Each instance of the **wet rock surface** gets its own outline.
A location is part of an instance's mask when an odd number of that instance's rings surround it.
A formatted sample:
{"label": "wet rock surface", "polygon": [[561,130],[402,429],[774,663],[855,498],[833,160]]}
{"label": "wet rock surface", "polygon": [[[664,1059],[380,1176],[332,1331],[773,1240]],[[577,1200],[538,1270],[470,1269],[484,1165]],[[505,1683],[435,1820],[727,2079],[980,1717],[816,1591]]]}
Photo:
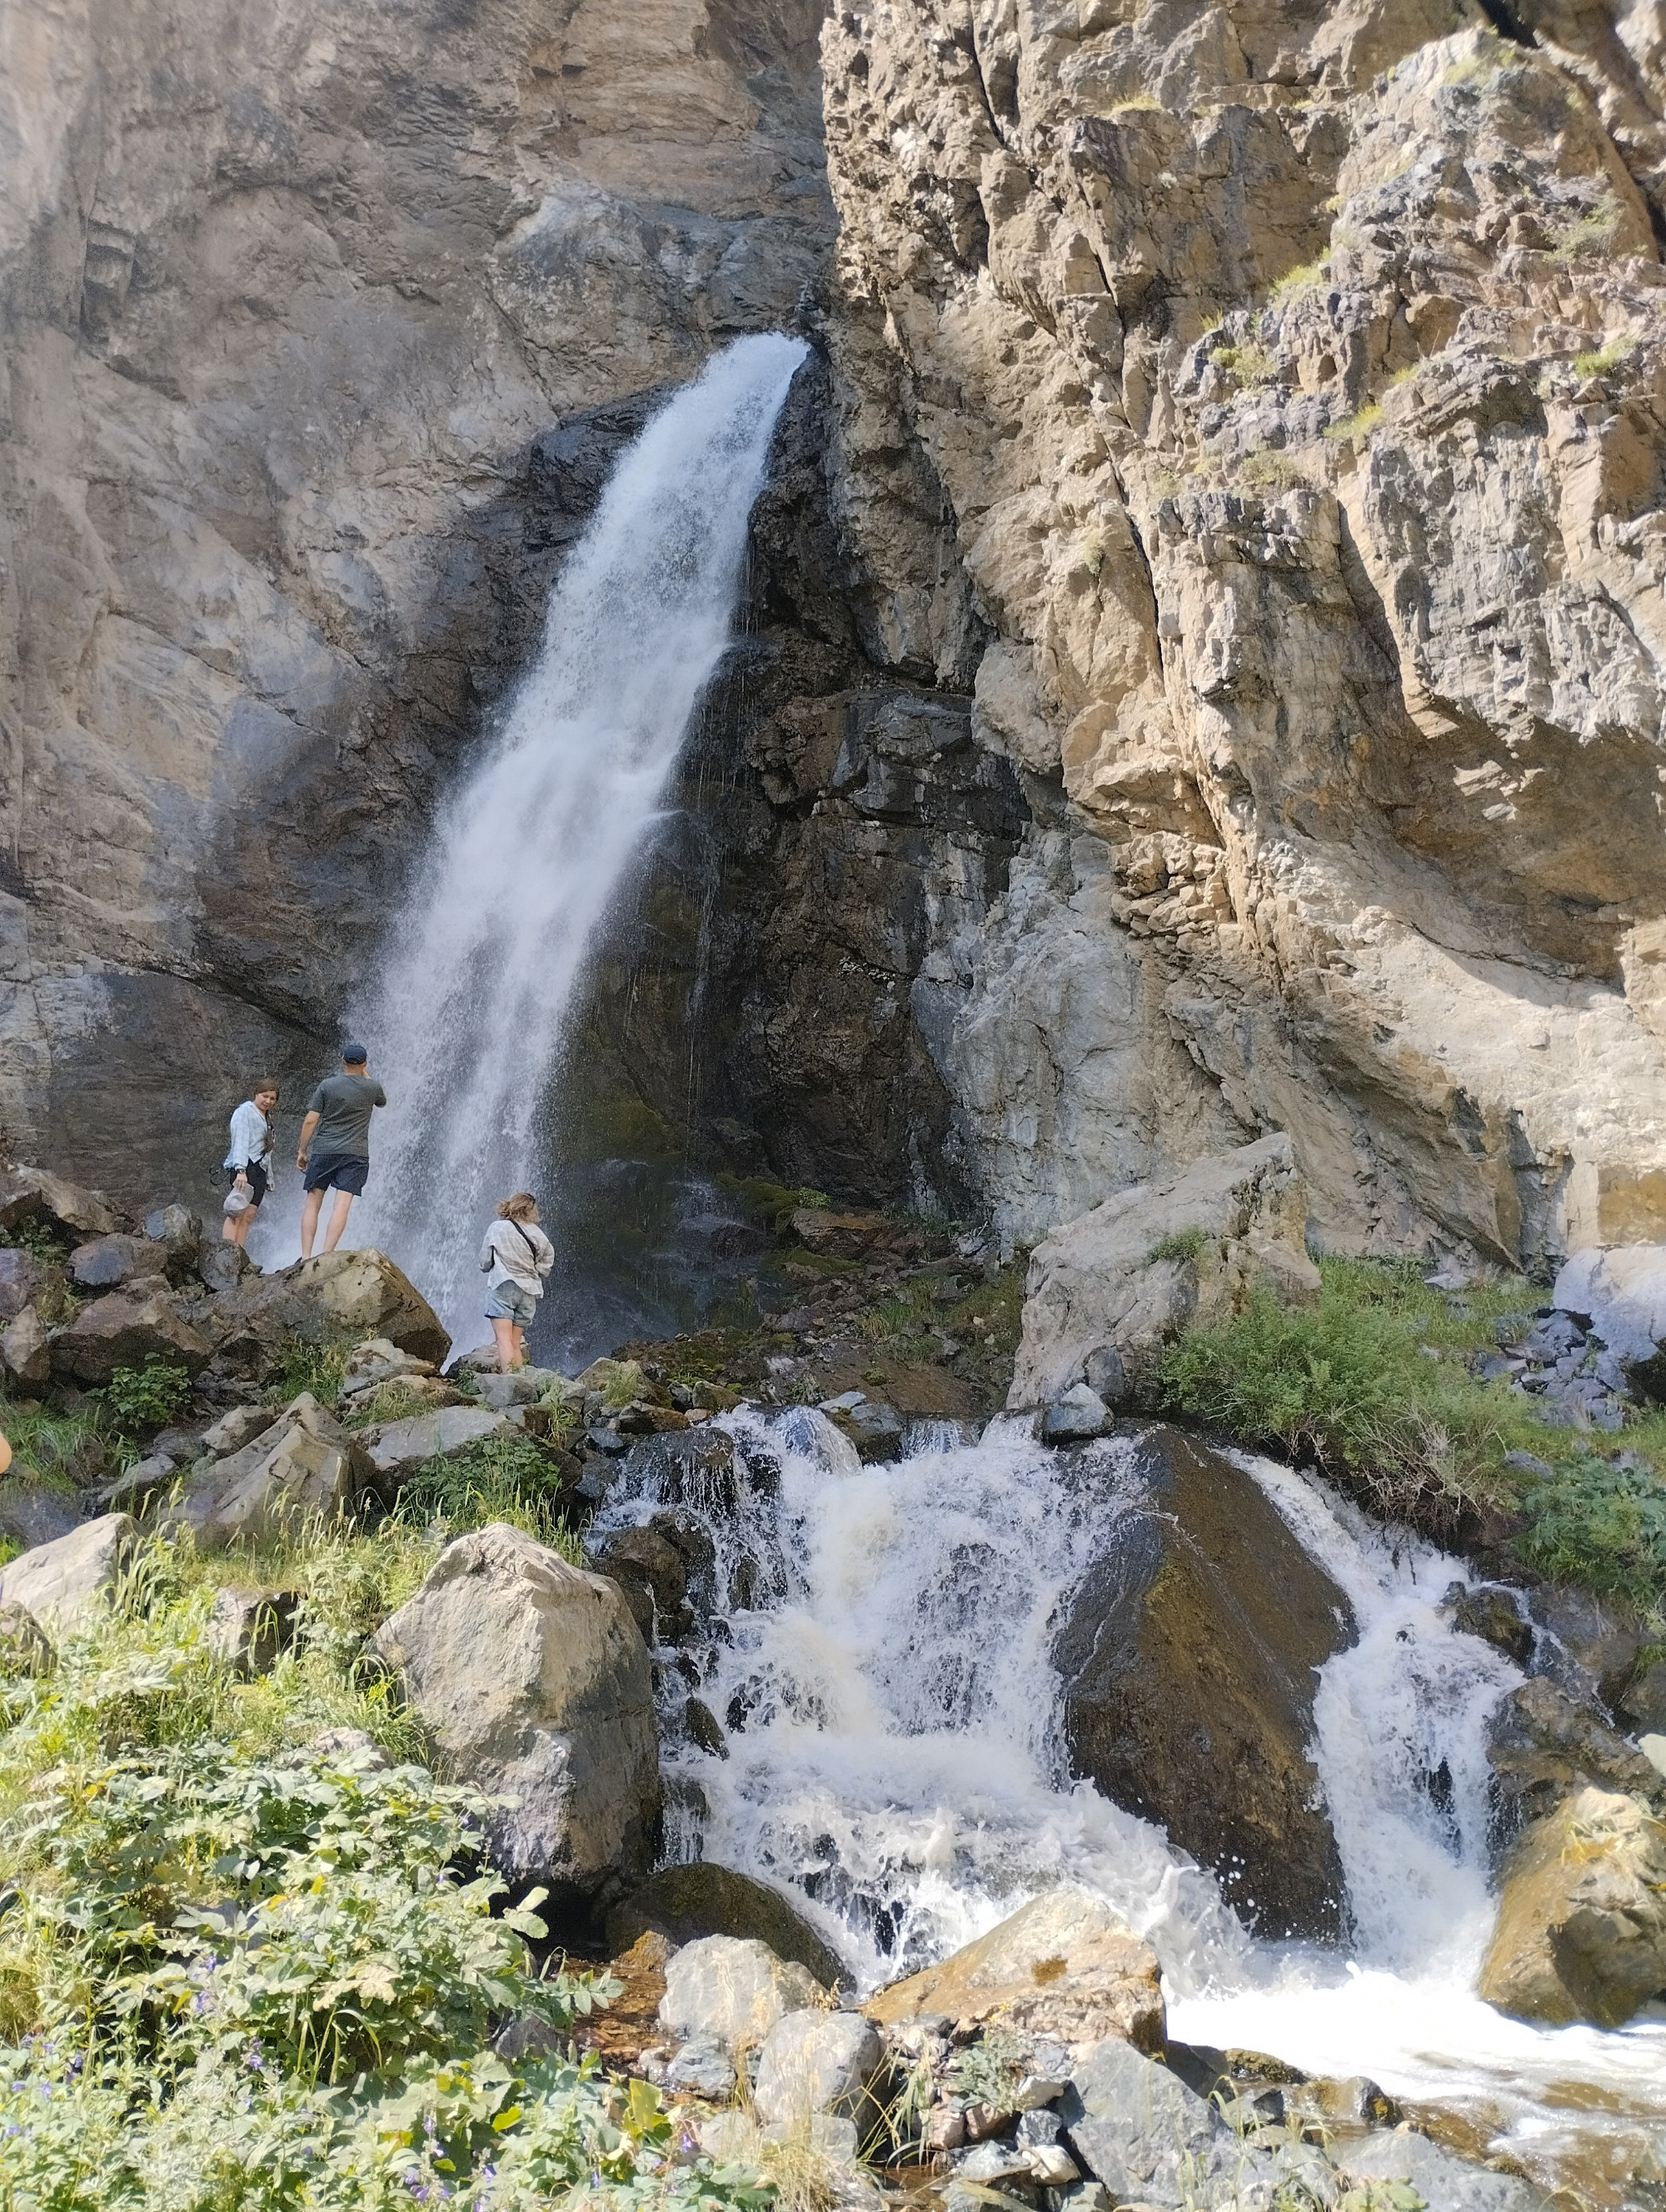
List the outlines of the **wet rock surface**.
{"label": "wet rock surface", "polygon": [[1120,1518],[1114,1540],[1090,1570],[1058,1638],[1054,1659],[1065,1684],[1065,1726],[1073,1765],[1114,1800],[1164,1824],[1173,1841],[1215,1869],[1227,1897],[1261,1930],[1335,1939],[1346,1929],[1346,1885],[1319,1779],[1308,1755],[1317,1668],[1354,1634],[1348,1601],[1304,1551],[1250,1476],[1184,1433],[1155,1424],[1135,1433],[1147,1504]]}
{"label": "wet rock surface", "polygon": [[690,1865],[665,1868],[609,1912],[605,1926],[610,1946],[620,1952],[651,1929],[679,1946],[712,1934],[762,1942],[780,1960],[802,1966],[823,1988],[832,1989],[848,1976],[839,1960],[782,1893],[751,1876],[703,1860]]}

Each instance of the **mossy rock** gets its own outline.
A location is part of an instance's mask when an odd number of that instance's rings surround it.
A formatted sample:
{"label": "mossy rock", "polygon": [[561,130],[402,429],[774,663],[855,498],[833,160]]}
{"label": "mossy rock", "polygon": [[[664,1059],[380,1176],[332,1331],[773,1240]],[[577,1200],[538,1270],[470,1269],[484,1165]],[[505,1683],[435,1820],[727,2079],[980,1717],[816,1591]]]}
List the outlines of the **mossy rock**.
{"label": "mossy rock", "polygon": [[840,1960],[781,1893],[745,1874],[705,1861],[663,1869],[608,1913],[605,1929],[609,1947],[615,1954],[625,1951],[646,1932],[657,1932],[679,1946],[706,1936],[721,1936],[763,1942],[781,1960],[800,1964],[825,1989],[851,1978]]}

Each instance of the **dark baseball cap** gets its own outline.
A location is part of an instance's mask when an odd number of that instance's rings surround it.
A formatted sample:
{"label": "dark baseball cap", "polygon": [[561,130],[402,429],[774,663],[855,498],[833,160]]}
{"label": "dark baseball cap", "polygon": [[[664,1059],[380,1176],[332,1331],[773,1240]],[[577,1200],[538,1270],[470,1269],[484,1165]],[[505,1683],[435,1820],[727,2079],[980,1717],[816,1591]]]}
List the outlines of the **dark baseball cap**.
{"label": "dark baseball cap", "polygon": [[365,1062],[368,1059],[368,1049],[362,1042],[354,1040],[350,1040],[343,1045],[342,1058],[344,1064],[356,1064]]}

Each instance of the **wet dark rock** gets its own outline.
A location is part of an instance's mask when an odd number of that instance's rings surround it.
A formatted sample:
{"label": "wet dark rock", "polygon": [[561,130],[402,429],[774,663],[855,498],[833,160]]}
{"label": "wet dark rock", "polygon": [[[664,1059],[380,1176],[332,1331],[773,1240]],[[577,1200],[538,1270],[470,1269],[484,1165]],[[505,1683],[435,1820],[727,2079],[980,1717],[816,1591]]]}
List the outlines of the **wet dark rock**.
{"label": "wet dark rock", "polygon": [[1657,1658],[1637,1668],[1618,1699],[1620,1715],[1638,1734],[1666,1733],[1666,1658]]}
{"label": "wet dark rock", "polygon": [[1514,1593],[1503,1585],[1485,1585],[1474,1590],[1456,1583],[1447,1593],[1445,1602],[1456,1629],[1485,1641],[1523,1668],[1530,1662],[1535,1642],[1534,1630],[1519,1608]]}
{"label": "wet dark rock", "polygon": [[644,1933],[653,1929],[679,1946],[710,1935],[760,1941],[779,1959],[800,1966],[823,1987],[831,1989],[849,1977],[836,1955],[781,1893],[753,1877],[703,1860],[658,1872],[606,1915],[606,1939],[614,1952],[624,1950]]}
{"label": "wet dark rock", "polygon": [[1544,1632],[1535,1650],[1535,1665],[1578,1698],[1596,1697],[1612,1711],[1631,1674],[1646,1637],[1634,1613],[1622,1602],[1560,1584],[1542,1583],[1527,1592],[1528,1609],[1535,1626]]}
{"label": "wet dark rock", "polygon": [[684,1702],[684,1725],[690,1740],[700,1749],[711,1755],[727,1759],[730,1755],[727,1739],[721,1725],[708,1706],[699,1697],[690,1697]]}
{"label": "wet dark rock", "polygon": [[642,1632],[648,1641],[674,1641],[687,1626],[687,1567],[679,1549],[660,1530],[651,1526],[629,1528],[608,1533],[592,1547],[592,1562],[596,1571],[610,1577],[625,1589],[640,1627],[642,1616],[632,1597],[633,1590],[646,1596],[648,1624]]}
{"label": "wet dark rock", "polygon": [[901,1458],[905,1425],[895,1407],[881,1401],[863,1398],[854,1406],[842,1407],[830,1417],[856,1448],[859,1457],[866,1463],[885,1463]]}
{"label": "wet dark rock", "polygon": [[1086,1381],[1077,1384],[1045,1408],[1041,1417],[1038,1432],[1042,1442],[1054,1445],[1085,1442],[1102,1436],[1114,1425],[1114,1418],[1104,1399]]}
{"label": "wet dark rock", "polygon": [[622,1474],[632,1494],[664,1505],[687,1506],[700,1513],[724,1516],[733,1514],[737,1498],[735,1455],[733,1441],[726,1433],[703,1425],[695,1429],[655,1434],[629,1445]]}
{"label": "wet dark rock", "polygon": [[256,1266],[244,1249],[222,1239],[204,1239],[198,1246],[195,1264],[196,1273],[210,1291],[221,1293],[233,1291],[244,1279],[256,1274]]}
{"label": "wet dark rock", "polygon": [[1666,1780],[1641,1753],[1609,1725],[1594,1703],[1578,1701],[1547,1678],[1529,1680],[1501,1701],[1488,1725],[1488,1755],[1494,1772],[1500,1839],[1510,1840],[1522,1827],[1550,1814],[1571,1792],[1585,1786],[1639,1796],[1666,1806]]}
{"label": "wet dark rock", "polygon": [[1138,1440],[1146,1508],[1117,1516],[1109,1548],[1086,1575],[1054,1650],[1065,1686],[1065,1729],[1073,1768],[1118,1802],[1166,1826],[1171,1841],[1215,1870],[1230,1900],[1260,1933],[1337,1939],[1346,1918],[1345,1881],[1319,1778],[1308,1755],[1317,1668],[1354,1635],[1347,1598],[1304,1551],[1250,1474],[1180,1431],[1154,1424]]}

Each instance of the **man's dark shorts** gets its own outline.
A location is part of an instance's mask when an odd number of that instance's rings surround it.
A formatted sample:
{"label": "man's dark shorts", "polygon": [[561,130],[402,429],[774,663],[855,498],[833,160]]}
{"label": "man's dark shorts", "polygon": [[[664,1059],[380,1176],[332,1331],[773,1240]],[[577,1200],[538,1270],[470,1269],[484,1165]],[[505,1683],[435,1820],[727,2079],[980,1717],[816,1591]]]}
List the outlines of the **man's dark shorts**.
{"label": "man's dark shorts", "polygon": [[308,1193],[330,1188],[355,1195],[363,1193],[368,1171],[368,1160],[363,1157],[346,1155],[311,1156],[305,1175],[304,1189]]}

